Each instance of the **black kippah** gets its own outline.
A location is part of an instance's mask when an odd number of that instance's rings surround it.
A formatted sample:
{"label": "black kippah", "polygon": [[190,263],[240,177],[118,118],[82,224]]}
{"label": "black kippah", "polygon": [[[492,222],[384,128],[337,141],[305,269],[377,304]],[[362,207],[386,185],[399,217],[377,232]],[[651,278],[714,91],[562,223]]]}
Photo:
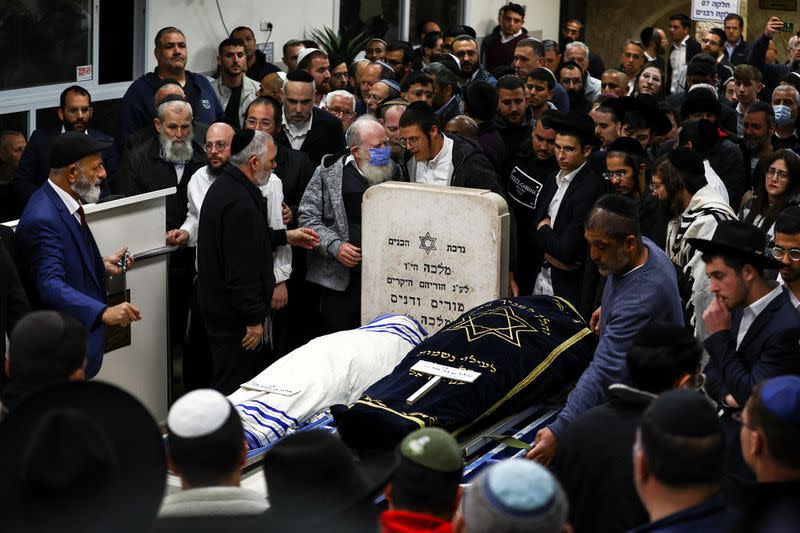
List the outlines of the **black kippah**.
{"label": "black kippah", "polygon": [[186,98],[180,95],[176,94],[168,94],[160,100],[158,104],[159,106],[165,103],[177,101],[178,102],[187,102]]}
{"label": "black kippah", "polygon": [[705,437],[723,434],[723,428],[719,418],[708,400],[698,391],[686,389],[673,389],[662,394],[651,403],[645,416],[656,427],[663,432],[672,436],[691,437]]}
{"label": "black kippah", "polygon": [[301,82],[308,83],[312,83],[314,80],[311,74],[304,70],[299,70],[299,69],[286,74],[287,81]]}
{"label": "black kippah", "polygon": [[621,152],[638,156],[644,159],[646,156],[644,149],[639,141],[636,140],[631,137],[624,137],[620,136],[608,146],[607,153],[616,152]]}
{"label": "black kippah", "polygon": [[422,113],[435,113],[432,107],[424,101],[415,101],[408,105],[407,109]]}
{"label": "black kippah", "polygon": [[694,149],[687,147],[682,147],[672,150],[668,155],[668,159],[680,172],[684,172],[696,175],[705,175],[705,168],[702,160],[700,156]]}
{"label": "black kippah", "polygon": [[255,135],[255,130],[249,129],[244,129],[235,133],[231,143],[230,152],[232,156],[239,153],[250,144]]}
{"label": "black kippah", "polygon": [[627,218],[638,219],[638,207],[636,202],[624,196],[617,194],[605,194],[598,199],[595,203],[594,206]]}

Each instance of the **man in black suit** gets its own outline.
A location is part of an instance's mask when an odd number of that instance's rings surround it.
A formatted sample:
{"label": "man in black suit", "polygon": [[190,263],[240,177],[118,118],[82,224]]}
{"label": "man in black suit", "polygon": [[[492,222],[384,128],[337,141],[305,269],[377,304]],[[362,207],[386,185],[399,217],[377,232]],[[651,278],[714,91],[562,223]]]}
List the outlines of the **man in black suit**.
{"label": "man in black suit", "polygon": [[279,143],[304,152],[309,156],[314,167],[319,165],[324,155],[341,152],[345,149],[346,145],[341,123],[336,117],[314,106],[315,86],[313,76],[304,70],[298,70],[288,74],[284,92],[284,126],[278,137]]}
{"label": "man in black suit", "polygon": [[791,303],[784,287],[763,277],[764,269],[778,270],[784,267],[781,262],[764,254],[767,236],[763,231],[750,224],[738,221],[723,221],[718,224],[712,239],[689,239],[689,243],[702,252],[714,299],[704,312],[703,317],[708,335],[703,345],[711,358],[704,372],[707,376],[706,389],[711,398],[725,407],[737,409],[744,405],[756,384],[766,378],[784,374],[800,374],[800,315]]}
{"label": "man in black suit", "polygon": [[701,51],[700,44],[689,35],[691,20],[684,14],[675,14],[670,17],[669,22],[669,31],[672,42],[670,47],[667,65],[667,88],[671,94],[675,94],[684,90],[678,83],[678,79],[679,75],[693,57]]}
{"label": "man in black suit", "polygon": [[229,163],[210,187],[203,202],[198,232],[198,300],[204,316],[213,363],[212,387],[226,395],[235,391],[239,386],[259,373],[269,363],[265,332],[275,280],[273,272],[272,248],[287,242],[272,242],[268,228],[267,204],[258,187],[266,184],[275,166],[276,145],[269,134],[246,128],[233,136]]}
{"label": "man in black suit", "polygon": [[[45,182],[50,172],[50,152],[53,140],[58,135],[66,131],[84,132],[94,139],[107,140],[111,138],[105,134],[89,127],[93,112],[90,93],[82,87],[74,85],[62,90],[57,111],[58,117],[62,124],[60,127],[38,129],[33,132],[23,153],[11,184],[19,213],[23,209],[31,195]],[[103,164],[112,181],[118,165],[116,152],[113,147],[102,151]],[[103,191],[106,195],[109,191],[106,185]]]}
{"label": "man in black suit", "polygon": [[583,270],[587,257],[587,245],[584,235],[584,219],[598,197],[605,192],[605,185],[600,177],[586,164],[595,146],[600,146],[601,142],[594,134],[595,126],[591,118],[584,113],[571,111],[564,116],[552,119],[550,123],[555,132],[555,155],[560,170],[545,181],[534,217],[535,226],[527,231],[533,231],[539,253],[543,258],[534,286],[534,294],[557,295],[576,303],[580,300],[583,278]]}
{"label": "man in black suit", "polygon": [[729,63],[733,65],[738,65],[747,62],[750,46],[743,38],[743,19],[739,14],[731,13],[724,18],[724,30],[726,35],[725,52]]}

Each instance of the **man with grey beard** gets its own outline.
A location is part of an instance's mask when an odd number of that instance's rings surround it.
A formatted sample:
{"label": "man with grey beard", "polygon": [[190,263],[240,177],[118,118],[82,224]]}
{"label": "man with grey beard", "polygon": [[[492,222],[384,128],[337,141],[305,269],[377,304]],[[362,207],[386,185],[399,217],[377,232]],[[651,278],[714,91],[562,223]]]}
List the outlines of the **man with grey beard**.
{"label": "man with grey beard", "polygon": [[106,306],[105,273],[119,274],[120,270],[118,263],[128,248],[124,248],[112,256],[102,257],[85,218],[83,204],[95,202],[100,197],[100,187],[107,174],[100,153],[112,146],[112,139],[96,139],[77,131],[69,131],[55,137],[50,154],[50,172],[48,180],[34,192],[21,217],[16,232],[21,276],[33,308],[58,310],[70,314],[82,322],[88,331],[86,378],[92,378],[99,372],[103,359],[104,327],[113,325],[127,327],[132,321],[141,320],[139,308],[127,302],[111,307]]}
{"label": "man with grey beard", "polygon": [[[206,164],[204,149],[193,141],[192,106],[178,95],[169,95],[159,104],[154,124],[159,135],[127,151],[118,175],[118,192],[130,196],[162,189],[177,187],[176,193],[166,197],[166,231],[180,227],[186,218],[188,184],[195,172]],[[184,338],[194,275],[195,249],[188,247],[172,252],[169,263],[169,303],[171,351],[173,357],[179,357],[184,350]]]}
{"label": "man with grey beard", "polygon": [[307,279],[321,287],[320,313],[322,334],[355,328],[360,325],[361,270],[361,207],[363,195],[369,187],[391,179],[397,170],[391,159],[389,139],[383,126],[373,116],[365,115],[356,120],[346,131],[347,152],[325,156],[309,182],[299,206],[299,224],[314,230],[319,234],[320,242],[307,257]]}
{"label": "man with grey beard", "polygon": [[274,234],[268,230],[267,204],[259,188],[267,183],[275,166],[276,147],[271,136],[260,131],[246,129],[234,134],[230,146],[230,158],[222,173],[210,186],[203,202],[198,230],[198,298],[205,322],[213,364],[212,387],[224,394],[231,394],[244,382],[256,375],[272,361],[265,325],[269,315],[274,284],[272,253],[273,247],[286,244],[285,233],[281,241],[271,239]]}

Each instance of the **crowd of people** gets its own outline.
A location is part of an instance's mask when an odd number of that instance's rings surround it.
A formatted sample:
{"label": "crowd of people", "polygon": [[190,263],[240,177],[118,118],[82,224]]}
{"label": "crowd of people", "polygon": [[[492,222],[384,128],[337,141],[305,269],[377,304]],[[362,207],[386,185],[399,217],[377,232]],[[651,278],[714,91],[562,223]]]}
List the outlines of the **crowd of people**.
{"label": "crowd of people", "polygon": [[[497,28],[484,37],[465,24],[446,28],[429,19],[416,28],[420,47],[372,34],[354,59],[307,40],[289,40],[281,50],[286,72],[265,60],[249,27],[238,27],[218,45],[217,72],[208,76],[186,70],[190,42],[178,27],[164,27],[154,37],[156,69],[133,82],[122,99],[119,132],[100,132],[92,127],[92,97],[78,84],[63,90],[57,112],[61,127],[0,134],[0,219],[19,219],[15,234],[0,225],[0,333],[10,338],[0,385],[1,494],[12,527],[50,529],[73,519],[75,530],[130,529],[158,528],[365,531],[800,531],[800,135],[800,39],[792,37],[786,63],[779,63],[773,37],[785,24],[772,16],[753,43],[745,42],[743,17],[730,13],[720,27],[696,34],[686,14],[672,14],[667,28],[645,27],[637,38],[618,40],[618,58],[591,53],[581,20],[567,20],[556,41],[528,36],[523,5],[508,3],[499,10]],[[593,360],[569,394],[558,416],[539,430],[526,456],[493,464],[462,489],[463,455],[453,437],[429,427],[407,435],[392,457],[354,459],[342,442],[323,431],[298,432],[279,441],[264,461],[268,498],[239,487],[245,457],[240,420],[226,397],[266,366],[315,337],[360,326],[362,241],[361,202],[368,188],[389,180],[489,190],[506,198],[512,214],[508,295],[555,295],[573,304],[599,339]],[[181,363],[185,394],[169,410],[165,453],[158,429],[141,406],[119,389],[89,381],[102,367],[105,326],[128,326],[148,312],[132,302],[106,306],[106,277],[136,266],[126,247],[103,258],[87,223],[82,205],[176,187],[166,204],[165,245],[171,246],[168,277],[170,355]],[[180,477],[183,491],[162,498],[167,467]],[[123,424],[98,406],[129,410]],[[384,511],[373,502],[382,490]]]}

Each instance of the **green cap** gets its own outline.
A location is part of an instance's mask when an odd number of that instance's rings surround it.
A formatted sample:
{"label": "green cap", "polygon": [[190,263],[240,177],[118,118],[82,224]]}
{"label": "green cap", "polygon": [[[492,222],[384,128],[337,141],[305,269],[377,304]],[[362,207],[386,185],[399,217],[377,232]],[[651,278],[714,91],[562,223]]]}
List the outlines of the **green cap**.
{"label": "green cap", "polygon": [[462,451],[453,437],[441,428],[430,427],[417,430],[406,436],[400,445],[400,452],[403,457],[410,461],[430,470],[440,472],[449,472],[462,471],[464,464]]}

